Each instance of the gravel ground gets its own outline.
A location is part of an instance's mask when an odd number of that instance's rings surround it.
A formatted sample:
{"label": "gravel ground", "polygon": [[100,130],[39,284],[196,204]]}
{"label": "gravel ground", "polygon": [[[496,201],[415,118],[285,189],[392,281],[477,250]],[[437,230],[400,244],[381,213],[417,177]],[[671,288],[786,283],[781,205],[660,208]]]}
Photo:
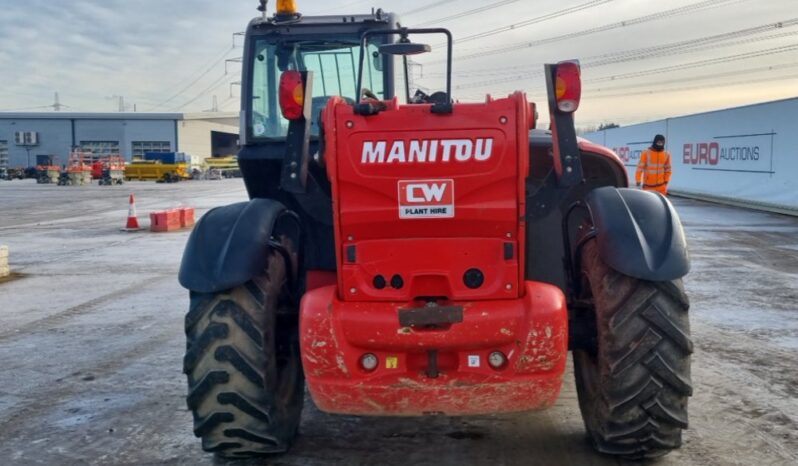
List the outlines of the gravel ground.
{"label": "gravel ground", "polygon": [[[180,368],[184,349],[183,318],[188,303],[187,294],[175,280],[187,232],[159,234],[119,232],[126,218],[128,193],[135,191],[139,213],[181,205],[196,206],[199,215],[211,207],[246,199],[241,180],[163,185],[143,182],[111,187],[62,187],[37,185],[28,181],[0,182],[0,244],[9,244],[15,280],[0,283],[0,455],[3,465],[164,464],[226,464],[203,452],[191,432],[191,416],[184,404],[185,380]],[[692,302],[691,323],[696,350],[693,361],[694,394],[690,406],[690,425],[683,448],[657,462],[662,465],[759,465],[798,464],[798,237],[798,219],[675,198],[689,237],[694,269],[685,281]],[[316,465],[413,465],[622,464],[615,459],[594,454],[586,441],[570,369],[560,399],[554,408],[538,413],[460,418],[363,418],[322,414],[307,399],[300,435],[292,452],[279,457],[235,464]]]}

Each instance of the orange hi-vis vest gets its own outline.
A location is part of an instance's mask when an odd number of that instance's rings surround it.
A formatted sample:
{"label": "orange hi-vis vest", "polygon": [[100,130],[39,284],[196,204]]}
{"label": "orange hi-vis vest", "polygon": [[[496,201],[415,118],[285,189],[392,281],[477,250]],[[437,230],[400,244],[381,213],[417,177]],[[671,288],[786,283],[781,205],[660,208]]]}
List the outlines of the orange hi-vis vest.
{"label": "orange hi-vis vest", "polygon": [[636,170],[635,176],[637,185],[642,182],[643,189],[651,191],[656,191],[667,195],[667,186],[671,178],[671,155],[666,151],[654,151],[648,148],[642,152],[639,163]]}

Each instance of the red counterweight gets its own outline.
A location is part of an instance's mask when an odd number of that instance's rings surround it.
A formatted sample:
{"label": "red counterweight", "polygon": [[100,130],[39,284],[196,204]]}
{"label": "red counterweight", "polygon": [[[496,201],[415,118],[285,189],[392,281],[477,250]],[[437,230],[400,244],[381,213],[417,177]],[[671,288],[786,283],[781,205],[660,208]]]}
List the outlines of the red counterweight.
{"label": "red counterweight", "polygon": [[507,98],[455,105],[451,114],[433,114],[429,105],[400,105],[396,100],[384,102],[385,109],[374,115],[359,115],[342,99],[333,97],[322,116],[326,136],[324,157],[332,187],[337,261],[337,285],[321,286],[306,293],[301,303],[301,353],[309,390],[320,409],[343,414],[411,415],[427,413],[468,414],[529,410],[550,406],[558,396],[567,350],[567,315],[565,299],[558,287],[524,280],[525,182],[528,172],[528,130],[532,116],[524,94],[516,93]]}

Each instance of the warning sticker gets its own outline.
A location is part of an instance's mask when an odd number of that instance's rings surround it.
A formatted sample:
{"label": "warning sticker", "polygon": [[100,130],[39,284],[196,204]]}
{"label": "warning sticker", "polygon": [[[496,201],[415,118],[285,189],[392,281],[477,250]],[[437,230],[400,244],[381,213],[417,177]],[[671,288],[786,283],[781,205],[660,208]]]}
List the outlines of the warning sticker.
{"label": "warning sticker", "polygon": [[425,218],[454,218],[454,183],[452,179],[434,179],[432,180],[403,180],[398,182],[399,217],[404,219]]}
{"label": "warning sticker", "polygon": [[398,357],[394,356],[388,356],[387,358],[386,356],[385,364],[387,369],[397,369],[398,367]]}
{"label": "warning sticker", "polygon": [[480,356],[478,355],[468,355],[468,367],[472,368],[476,368],[480,367]]}

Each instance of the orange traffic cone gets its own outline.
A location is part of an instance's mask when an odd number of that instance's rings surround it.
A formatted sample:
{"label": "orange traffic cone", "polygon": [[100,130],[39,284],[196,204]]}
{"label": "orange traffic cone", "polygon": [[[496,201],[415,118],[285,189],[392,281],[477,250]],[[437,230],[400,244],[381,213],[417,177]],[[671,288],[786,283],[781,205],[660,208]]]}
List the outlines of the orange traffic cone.
{"label": "orange traffic cone", "polygon": [[129,209],[126,226],[123,230],[128,231],[136,231],[141,229],[139,225],[136,212],[135,205],[134,195],[131,193],[129,197]]}

